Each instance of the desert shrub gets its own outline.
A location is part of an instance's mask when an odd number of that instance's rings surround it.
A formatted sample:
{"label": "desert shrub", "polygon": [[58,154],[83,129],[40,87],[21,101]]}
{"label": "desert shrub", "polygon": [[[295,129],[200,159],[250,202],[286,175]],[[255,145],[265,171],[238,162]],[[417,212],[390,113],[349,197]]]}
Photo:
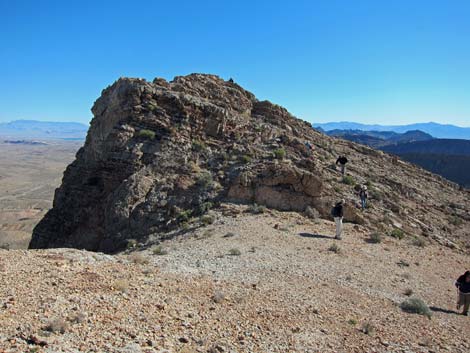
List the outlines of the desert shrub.
{"label": "desert shrub", "polygon": [[123,293],[127,293],[129,289],[129,282],[123,279],[118,279],[120,280],[115,281],[113,285],[113,288]]}
{"label": "desert shrub", "polygon": [[400,267],[409,267],[410,265],[407,261],[403,260],[401,260],[397,262],[397,265]]}
{"label": "desert shrub", "polygon": [[400,240],[404,238],[404,234],[403,230],[399,229],[400,228],[396,228],[392,230],[389,235],[394,238],[399,239],[401,239]]}
{"label": "desert shrub", "polygon": [[342,182],[347,185],[354,185],[355,183],[355,182],[353,177],[349,175],[347,175],[343,177]]}
{"label": "desert shrub", "polygon": [[461,218],[455,215],[453,216],[449,219],[449,223],[454,226],[458,226],[462,225],[463,222]]}
{"label": "desert shrub", "polygon": [[368,241],[371,243],[381,243],[382,241],[382,236],[381,234],[377,232],[374,232],[370,234]]}
{"label": "desert shrub", "polygon": [[354,319],[350,319],[349,321],[348,319],[348,323],[353,326],[357,325],[357,320]]}
{"label": "desert shrub", "polygon": [[241,251],[240,250],[236,248],[233,248],[229,250],[229,255],[234,256],[239,256],[241,255]]}
{"label": "desert shrub", "polygon": [[193,140],[192,143],[192,149],[197,152],[199,152],[203,151],[207,148],[204,142],[199,140]]}
{"label": "desert shrub", "polygon": [[419,247],[425,247],[426,245],[426,241],[422,238],[418,237],[414,237],[412,241],[412,245]]}
{"label": "desert shrub", "polygon": [[328,251],[330,251],[338,254],[339,252],[340,254],[341,250],[339,246],[335,243],[333,243],[328,249]]}
{"label": "desert shrub", "polygon": [[153,254],[159,256],[167,255],[168,253],[168,251],[161,246],[156,246],[158,247],[155,247],[152,251]]}
{"label": "desert shrub", "polygon": [[131,249],[137,247],[137,240],[133,239],[128,239],[127,242],[126,247],[127,249]]}
{"label": "desert shrub", "polygon": [[204,189],[208,189],[213,186],[214,183],[211,172],[206,171],[199,174],[197,179],[196,184],[200,187]]}
{"label": "desert shrub", "polygon": [[417,314],[427,316],[429,319],[432,315],[431,311],[424,301],[418,298],[411,298],[406,300],[400,304],[400,308],[405,312]]}
{"label": "desert shrub", "polygon": [[135,254],[130,255],[130,260],[135,264],[145,264],[149,263],[149,259],[142,254],[138,253],[133,253]]}
{"label": "desert shrub", "polygon": [[188,221],[190,218],[192,214],[192,210],[184,210],[180,212],[179,212],[177,216],[177,219],[179,223],[183,223]]}
{"label": "desert shrub", "polygon": [[70,316],[68,320],[73,323],[81,323],[85,322],[85,321],[87,317],[86,313],[82,312],[79,312]]}
{"label": "desert shrub", "polygon": [[1,243],[0,245],[0,249],[6,250],[10,250],[10,244],[8,243]]}
{"label": "desert shrub", "polygon": [[369,180],[367,180],[365,184],[369,190],[372,186],[372,182]]}
{"label": "desert shrub", "polygon": [[65,333],[68,328],[68,323],[64,319],[58,318],[57,318],[50,320],[46,325],[45,330],[50,332],[57,333]]}
{"label": "desert shrub", "polygon": [[369,198],[372,199],[379,201],[381,201],[383,198],[382,193],[376,189],[370,189],[369,192]]}
{"label": "desert shrub", "polygon": [[369,322],[367,322],[363,324],[361,330],[364,334],[371,335],[374,333],[375,329],[373,325]]}
{"label": "desert shrub", "polygon": [[228,238],[236,236],[236,234],[232,232],[229,232],[227,233],[222,237],[227,238]]}
{"label": "desert shrub", "polygon": [[142,138],[149,139],[154,140],[156,135],[155,132],[147,129],[143,129],[138,132],[138,136]]}
{"label": "desert shrub", "polygon": [[215,221],[215,217],[212,215],[205,215],[200,218],[201,223],[205,224],[203,225],[208,225],[214,223]]}
{"label": "desert shrub", "polygon": [[203,203],[198,206],[198,212],[199,214],[203,214],[207,212],[211,209],[213,208],[213,203],[209,201]]}
{"label": "desert shrub", "polygon": [[257,205],[256,203],[251,205],[248,208],[248,212],[254,214],[261,214],[265,212],[266,211],[266,207],[262,205]]}
{"label": "desert shrub", "polygon": [[279,149],[274,150],[274,152],[273,152],[276,159],[283,160],[285,158],[286,154],[286,153],[285,149],[281,148],[277,148]]}
{"label": "desert shrub", "polygon": [[222,303],[225,299],[225,295],[220,291],[216,291],[212,297],[212,301],[216,303]]}
{"label": "desert shrub", "polygon": [[252,157],[248,155],[244,155],[240,158],[242,163],[247,164],[251,162],[252,161]]}
{"label": "desert shrub", "polygon": [[411,296],[413,294],[413,290],[409,288],[405,290],[404,293],[405,296]]}
{"label": "desert shrub", "polygon": [[310,218],[316,220],[314,219],[318,219],[320,216],[319,211],[312,207],[308,206],[305,211],[305,215]]}

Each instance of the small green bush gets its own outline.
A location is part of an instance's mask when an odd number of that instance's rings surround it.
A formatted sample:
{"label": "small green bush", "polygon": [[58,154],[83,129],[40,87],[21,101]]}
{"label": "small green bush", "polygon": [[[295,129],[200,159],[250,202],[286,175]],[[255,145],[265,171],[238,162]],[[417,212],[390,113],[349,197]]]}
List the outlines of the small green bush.
{"label": "small green bush", "polygon": [[431,311],[424,301],[418,298],[411,298],[406,300],[400,304],[400,308],[405,312],[417,314],[426,316],[431,319],[432,313]]}
{"label": "small green bush", "polygon": [[265,212],[266,211],[266,207],[262,205],[257,205],[256,203],[251,205],[248,208],[248,212],[254,214],[261,214]]}
{"label": "small green bush", "polygon": [[380,233],[376,232],[372,233],[371,233],[368,240],[371,243],[381,243],[382,241],[382,237]]}
{"label": "small green bush", "polygon": [[283,160],[285,158],[286,154],[286,153],[285,149],[281,148],[274,150],[274,152],[273,152],[276,159]]}
{"label": "small green bush", "polygon": [[252,157],[248,155],[243,155],[241,158],[241,162],[245,164],[247,164],[251,162],[252,161]]}
{"label": "small green bush", "polygon": [[178,223],[182,223],[187,222],[190,218],[192,214],[192,210],[183,210],[177,215],[177,219]]}
{"label": "small green bush", "polygon": [[137,241],[134,239],[128,239],[127,241],[126,248],[129,249],[135,248],[137,245]]}
{"label": "small green bush", "polygon": [[229,250],[229,255],[234,256],[239,256],[241,255],[241,251],[239,249],[233,248]]}
{"label": "small green bush", "polygon": [[362,329],[361,330],[364,334],[371,335],[374,333],[375,329],[373,325],[369,322],[367,322],[362,325]]}
{"label": "small green bush", "polygon": [[199,214],[203,214],[207,212],[211,209],[213,208],[213,203],[209,201],[207,202],[205,202],[199,205],[197,210]]}
{"label": "small green bush", "polygon": [[348,319],[348,323],[353,326],[357,325],[357,320],[354,319],[350,319],[349,321]]}
{"label": "small green bush", "polygon": [[343,177],[342,182],[347,185],[354,185],[355,183],[354,178],[352,176],[348,175]]}
{"label": "small green bush", "polygon": [[199,140],[193,140],[192,143],[192,149],[197,152],[199,152],[203,151],[207,148],[204,142]]}
{"label": "small green bush", "polygon": [[163,255],[167,255],[168,253],[168,251],[161,246],[158,246],[154,248],[152,252],[153,252],[154,255],[162,256]]}
{"label": "small green bush", "polygon": [[418,237],[414,237],[412,241],[412,245],[419,247],[425,247],[426,245],[426,241],[422,238]]}
{"label": "small green bush", "polygon": [[205,225],[213,224],[215,221],[215,217],[212,215],[205,215],[200,218],[201,222]]}
{"label": "small green bush", "polygon": [[337,254],[341,252],[341,250],[339,246],[335,243],[334,243],[328,248],[328,252],[329,251],[333,252]]}
{"label": "small green bush", "polygon": [[392,237],[400,240],[404,238],[405,234],[404,234],[403,230],[402,230],[398,228],[394,228],[390,233],[391,238]]}
{"label": "small green bush", "polygon": [[143,129],[138,132],[138,136],[144,138],[153,140],[154,138],[155,140],[156,133],[152,131],[147,129]]}
{"label": "small green bush", "polygon": [[405,290],[404,293],[405,296],[411,296],[413,294],[413,290],[409,288]]}
{"label": "small green bush", "polygon": [[212,175],[210,172],[206,171],[198,175],[200,176],[198,176],[196,183],[196,184],[204,189],[208,189],[213,186],[213,180]]}
{"label": "small green bush", "polygon": [[450,218],[449,223],[455,226],[459,226],[462,225],[463,222],[461,218],[455,215]]}

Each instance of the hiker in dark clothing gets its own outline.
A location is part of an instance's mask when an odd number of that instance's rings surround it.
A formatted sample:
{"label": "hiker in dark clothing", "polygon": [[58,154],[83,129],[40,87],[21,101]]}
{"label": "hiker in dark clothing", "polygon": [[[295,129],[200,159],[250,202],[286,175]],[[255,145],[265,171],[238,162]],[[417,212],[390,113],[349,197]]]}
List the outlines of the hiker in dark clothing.
{"label": "hiker in dark clothing", "polygon": [[336,239],[340,240],[342,235],[342,223],[344,212],[343,207],[345,203],[344,199],[340,201],[333,207],[332,211],[332,215],[335,221],[336,227],[336,232],[335,239]]}
{"label": "hiker in dark clothing", "polygon": [[359,196],[361,201],[361,207],[363,211],[367,206],[367,200],[368,196],[367,191],[367,186],[363,185],[360,190],[359,192]]}
{"label": "hiker in dark clothing", "polygon": [[470,271],[466,271],[465,273],[458,278],[455,284],[458,290],[458,295],[457,311],[463,305],[463,310],[462,315],[468,316],[470,304]]}
{"label": "hiker in dark clothing", "polygon": [[336,161],[336,165],[340,164],[341,168],[341,171],[343,178],[345,174],[345,168],[346,164],[348,161],[346,157],[342,156],[340,156]]}

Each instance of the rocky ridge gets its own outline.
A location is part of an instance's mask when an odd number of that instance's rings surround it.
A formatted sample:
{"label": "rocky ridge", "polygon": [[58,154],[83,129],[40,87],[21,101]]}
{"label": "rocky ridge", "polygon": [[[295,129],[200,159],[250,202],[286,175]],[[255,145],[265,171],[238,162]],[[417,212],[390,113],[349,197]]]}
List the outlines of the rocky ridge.
{"label": "rocky ridge", "polygon": [[[254,95],[233,82],[211,75],[193,74],[175,78],[171,83],[157,77],[152,83],[142,79],[122,78],[104,90],[92,109],[94,115],[84,147],[80,149],[75,160],[65,171],[61,187],[56,190],[53,207],[34,230],[30,248],[73,247],[96,251],[115,252],[124,249],[134,242],[144,245],[185,231],[204,222],[204,215],[222,202],[255,203],[283,211],[306,212],[314,217],[328,218],[331,204],[341,197],[349,200],[345,217],[347,221],[366,226],[369,231],[391,232],[398,228],[406,235],[431,238],[445,245],[461,248],[467,242],[470,217],[470,204],[467,191],[461,190],[454,184],[389,155],[358,144],[329,137],[311,128],[310,124],[294,117],[285,109],[269,102],[257,100]],[[358,184],[368,184],[371,193],[370,208],[363,214],[357,209],[354,187]],[[348,176],[344,181],[332,164],[341,153],[349,157]],[[307,141],[313,146],[313,151],[304,146]]]}

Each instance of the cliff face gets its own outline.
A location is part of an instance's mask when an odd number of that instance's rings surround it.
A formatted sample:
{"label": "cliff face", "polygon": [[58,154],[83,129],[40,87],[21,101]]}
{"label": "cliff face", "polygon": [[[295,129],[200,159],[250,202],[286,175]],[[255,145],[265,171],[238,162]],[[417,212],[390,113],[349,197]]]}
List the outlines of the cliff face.
{"label": "cliff face", "polygon": [[[328,217],[331,204],[339,198],[349,199],[346,215],[347,220],[386,232],[394,228],[400,228],[409,234],[430,236],[447,243],[461,242],[468,226],[455,229],[446,220],[456,216],[461,224],[468,225],[469,211],[468,194],[458,191],[455,185],[382,153],[360,145],[328,137],[314,130],[308,123],[295,118],[283,108],[266,101],[258,101],[252,94],[236,84],[211,75],[192,74],[169,82],[157,78],[151,83],[141,79],[122,78],[104,90],[92,109],[94,115],[84,147],[80,149],[75,160],[65,171],[61,187],[56,190],[53,207],[34,230],[30,248],[71,247],[113,252],[124,248],[130,238],[145,242],[148,236],[161,234],[179,228],[191,218],[200,216],[219,203],[225,201],[262,204],[272,208],[302,212],[311,207],[321,217]],[[354,186],[358,183],[367,183],[371,192],[371,208],[363,215],[355,208]],[[350,185],[343,183],[339,174],[332,166],[338,154],[346,154],[349,159]],[[312,151],[304,145],[307,141],[313,146]]]}

